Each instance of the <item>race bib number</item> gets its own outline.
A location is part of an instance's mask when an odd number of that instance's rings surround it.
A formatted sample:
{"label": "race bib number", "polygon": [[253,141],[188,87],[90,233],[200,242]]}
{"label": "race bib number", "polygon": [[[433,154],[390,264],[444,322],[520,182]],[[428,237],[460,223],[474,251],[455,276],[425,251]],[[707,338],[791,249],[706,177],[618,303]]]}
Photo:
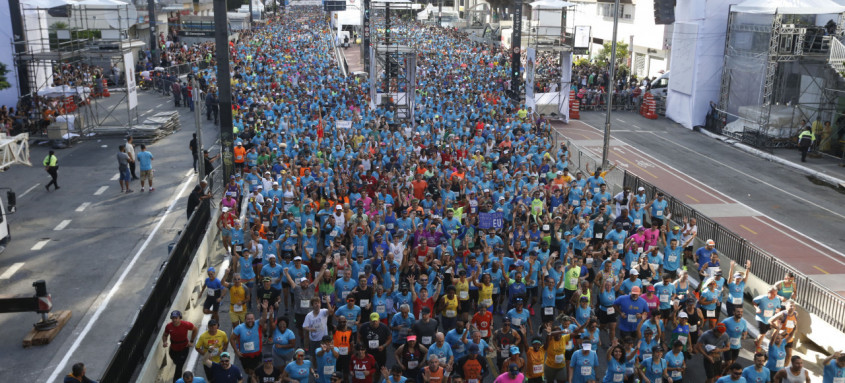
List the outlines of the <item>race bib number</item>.
{"label": "race bib number", "polygon": [[675,255],[671,255],[667,257],[668,261],[668,262],[672,263],[676,262],[678,257]]}
{"label": "race bib number", "polygon": [[305,299],[301,299],[303,300],[300,300],[300,307],[305,309],[310,308],[310,301]]}
{"label": "race bib number", "polygon": [[533,365],[532,368],[532,370],[534,374],[538,374],[543,372],[543,365]]}
{"label": "race bib number", "polygon": [[712,318],[716,317],[716,313],[715,310],[706,310],[707,316],[708,318]]}
{"label": "race bib number", "polygon": [[512,318],[512,324],[515,326],[520,326],[521,324],[521,318]]}
{"label": "race bib number", "polygon": [[555,359],[554,359],[556,364],[560,364],[564,363],[565,359],[565,355],[563,354],[557,354],[559,355],[555,355]]}
{"label": "race bib number", "polygon": [[790,329],[794,329],[795,327],[795,322],[793,321],[786,321],[785,326],[786,324],[786,328]]}
{"label": "race bib number", "polygon": [[603,237],[603,233],[599,233],[601,232],[595,234],[595,238],[600,239],[604,238]]}
{"label": "race bib number", "polygon": [[269,227],[269,221],[265,221],[267,220],[263,221],[262,220],[262,225],[266,227]]}
{"label": "race bib number", "polygon": [[388,223],[387,225],[386,223],[386,227],[388,230],[392,230],[394,226],[392,223]]}
{"label": "race bib number", "polygon": [[768,318],[772,317],[774,313],[773,310],[764,310],[763,313],[763,317]]}
{"label": "race bib number", "polygon": [[367,342],[369,343],[368,344],[369,348],[374,349],[375,349],[379,347],[379,341],[377,340],[371,340]]}
{"label": "race bib number", "polygon": [[681,342],[682,344],[686,345],[687,339],[687,337],[685,336],[678,336],[677,340]]}
{"label": "race bib number", "polygon": [[348,291],[342,291],[341,293],[342,299],[346,299],[350,292]]}
{"label": "race bib number", "polygon": [[243,346],[245,351],[250,352],[255,351],[255,343],[253,342],[245,342]]}
{"label": "race bib number", "polygon": [[617,244],[616,247],[617,250],[623,250],[623,244]]}
{"label": "race bib number", "polygon": [[738,338],[730,338],[730,345],[732,346],[739,347],[741,343],[741,338],[737,337]]}
{"label": "race bib number", "polygon": [[355,374],[355,378],[361,380],[365,379],[365,375],[364,371],[355,371],[354,376]]}
{"label": "race bib number", "polygon": [[380,314],[384,314],[386,311],[386,306],[384,305],[377,305],[376,307],[376,311]]}
{"label": "race bib number", "polygon": [[615,313],[615,308],[613,307],[608,307],[606,311],[608,315],[611,315]]}
{"label": "race bib number", "polygon": [[243,306],[238,304],[234,304],[236,305],[233,305],[233,311],[236,312],[242,312],[243,310]]}
{"label": "race bib number", "polygon": [[614,383],[623,382],[624,378],[625,375],[622,373],[614,373],[612,377],[612,380]]}
{"label": "race bib number", "polygon": [[236,245],[235,248],[236,252],[241,252],[242,250],[242,246],[240,245]]}
{"label": "race bib number", "polygon": [[637,253],[642,253],[644,249],[642,248],[644,247],[637,247]]}
{"label": "race bib number", "polygon": [[662,303],[668,303],[670,299],[670,297],[671,296],[663,294],[665,295],[660,295],[659,300]]}
{"label": "race bib number", "polygon": [[776,361],[776,368],[783,368],[784,366],[785,359],[780,359]]}
{"label": "race bib number", "polygon": [[361,299],[360,302],[360,306],[364,307],[368,305],[369,305],[370,302],[369,299]]}
{"label": "race bib number", "polygon": [[216,293],[216,290],[214,289],[210,289],[210,288],[206,290],[207,292],[207,296],[210,297],[214,297]]}
{"label": "race bib number", "polygon": [[335,371],[335,366],[324,366],[323,370],[323,374],[327,376],[330,375],[332,375]]}
{"label": "race bib number", "polygon": [[479,383],[479,380],[477,379],[469,379],[468,378],[467,383]]}
{"label": "race bib number", "polygon": [[600,193],[600,188],[596,187],[597,188],[593,188],[593,193],[596,194]]}
{"label": "race bib number", "polygon": [[464,300],[469,299],[469,292],[467,291],[460,291],[458,295],[459,297],[459,299]]}
{"label": "race bib number", "polygon": [[338,347],[339,352],[337,352],[341,355],[348,355],[349,350],[348,347]]}
{"label": "race bib number", "polygon": [[[499,294],[500,290],[499,287],[494,285],[492,292],[494,294]],[[492,303],[492,300],[491,301]]]}
{"label": "race bib number", "polygon": [[446,310],[446,316],[450,318],[455,317],[457,315],[456,310]]}
{"label": "race bib number", "polygon": [[507,349],[503,349],[501,350],[500,351],[500,357],[505,358],[509,357],[509,350]]}
{"label": "race bib number", "polygon": [[580,371],[581,375],[584,376],[588,376],[592,374],[592,366],[581,366]]}
{"label": "race bib number", "polygon": [[689,325],[689,330],[692,334],[692,332],[696,332],[698,330],[697,325]]}
{"label": "race bib number", "polygon": [[422,344],[426,345],[430,345],[432,342],[432,337],[430,336],[423,336],[421,342],[422,340]]}
{"label": "race bib number", "polygon": [[630,323],[637,323],[638,321],[637,317],[636,316],[632,314],[628,314],[627,317],[627,321]]}
{"label": "race bib number", "polygon": [[489,335],[489,331],[487,329],[483,329],[479,331],[482,337],[484,338],[488,336]]}
{"label": "race bib number", "polygon": [[733,299],[732,297],[731,303],[736,306],[742,304],[743,298],[741,297],[734,297]]}
{"label": "race bib number", "polygon": [[488,307],[492,306],[492,299],[488,299],[490,298],[486,299],[482,299],[481,302],[482,303]]}
{"label": "race bib number", "polygon": [[644,360],[648,359],[652,357],[652,354],[651,353],[647,353],[642,355],[642,359]]}
{"label": "race bib number", "polygon": [[659,210],[657,211],[656,212],[656,216],[658,217],[662,217],[663,215],[663,211]]}
{"label": "race bib number", "polygon": [[635,219],[634,221],[635,225],[641,225],[641,220],[639,219]]}
{"label": "race bib number", "polygon": [[554,315],[554,307],[545,307],[544,310],[544,314],[547,315]]}
{"label": "race bib number", "polygon": [[671,371],[670,375],[673,379],[680,378],[681,378],[681,372],[676,370],[672,371]]}
{"label": "race bib number", "polygon": [[409,361],[407,364],[408,369],[414,369],[418,366],[419,362],[417,361]]}

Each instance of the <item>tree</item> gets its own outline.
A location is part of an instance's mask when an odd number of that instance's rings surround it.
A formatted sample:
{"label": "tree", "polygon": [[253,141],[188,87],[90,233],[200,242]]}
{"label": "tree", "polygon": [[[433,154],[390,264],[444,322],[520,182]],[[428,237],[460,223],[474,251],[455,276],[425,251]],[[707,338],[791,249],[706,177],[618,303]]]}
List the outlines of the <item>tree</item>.
{"label": "tree", "polygon": [[0,62],[0,90],[6,89],[11,87],[11,85],[7,80],[6,75],[8,72],[6,65],[4,63]]}
{"label": "tree", "polygon": [[[611,44],[612,46],[612,41],[605,41],[601,50],[596,57],[596,64],[604,68],[610,60],[610,54],[612,49]],[[617,41],[616,58],[616,64],[620,66],[626,64],[629,56],[628,44],[621,41]]]}

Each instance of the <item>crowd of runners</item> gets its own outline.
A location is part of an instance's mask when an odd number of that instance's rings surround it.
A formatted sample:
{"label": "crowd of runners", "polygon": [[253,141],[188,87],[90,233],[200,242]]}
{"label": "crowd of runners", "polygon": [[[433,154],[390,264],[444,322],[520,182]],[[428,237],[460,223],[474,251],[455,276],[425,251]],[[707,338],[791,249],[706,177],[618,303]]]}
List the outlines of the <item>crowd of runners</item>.
{"label": "crowd of runners", "polygon": [[[747,267],[722,259],[712,240],[696,246],[696,220],[672,216],[664,196],[626,189],[612,195],[601,168],[588,175],[570,166],[568,147],[554,142],[550,121],[506,97],[510,71],[507,51],[474,43],[460,32],[403,22],[391,28],[399,41],[412,42],[419,53],[416,122],[401,121],[392,107],[369,108],[367,84],[343,76],[330,50],[332,33],[325,14],[317,8],[289,7],[287,12],[231,42],[234,119],[238,135],[234,155],[237,172],[228,182],[216,222],[231,263],[224,271],[210,268],[203,285],[204,313],[212,316],[203,334],[176,310],[162,337],[175,367],[174,382],[430,382],[435,383],[528,382],[810,382],[800,357],[790,355],[799,319],[790,300],[798,293],[790,276],[754,301],[757,324],[742,319]],[[845,377],[845,357],[836,354],[825,360],[825,383],[841,383]],[[182,370],[191,347],[202,353],[203,374]],[[753,363],[738,363],[741,347],[754,350]],[[753,325],[762,335],[743,345]],[[692,365],[703,366],[705,376],[689,374]]]}

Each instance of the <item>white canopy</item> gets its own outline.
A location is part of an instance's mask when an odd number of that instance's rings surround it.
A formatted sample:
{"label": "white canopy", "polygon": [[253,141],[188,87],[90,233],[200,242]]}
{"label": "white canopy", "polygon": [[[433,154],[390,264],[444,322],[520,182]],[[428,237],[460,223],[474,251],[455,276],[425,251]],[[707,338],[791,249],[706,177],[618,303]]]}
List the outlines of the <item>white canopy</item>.
{"label": "white canopy", "polygon": [[79,96],[86,99],[90,92],[90,88],[84,87],[71,87],[67,85],[61,85],[63,86],[49,87],[43,88],[38,90],[37,94],[42,97],[52,98],[56,97]]}
{"label": "white canopy", "polygon": [[742,13],[773,14],[835,14],[845,12],[845,5],[841,5],[832,0],[748,0],[732,6],[730,11]]}
{"label": "white canopy", "polygon": [[534,9],[538,8],[545,9],[562,9],[568,7],[575,6],[575,4],[573,3],[560,0],[541,0],[530,3],[530,6]]}

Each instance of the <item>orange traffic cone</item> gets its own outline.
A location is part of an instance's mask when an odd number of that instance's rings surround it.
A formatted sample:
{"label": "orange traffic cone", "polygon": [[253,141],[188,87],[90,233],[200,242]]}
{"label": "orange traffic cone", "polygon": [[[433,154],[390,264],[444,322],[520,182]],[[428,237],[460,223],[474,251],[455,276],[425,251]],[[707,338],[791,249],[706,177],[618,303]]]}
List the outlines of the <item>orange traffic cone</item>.
{"label": "orange traffic cone", "polygon": [[103,84],[103,97],[110,97],[110,93],[107,84],[107,80],[105,79],[102,80]]}
{"label": "orange traffic cone", "polygon": [[570,119],[580,119],[580,103],[581,102],[576,99],[572,104],[572,106],[570,112]]}
{"label": "orange traffic cone", "polygon": [[657,113],[656,112],[656,101],[653,97],[649,97],[649,102],[647,106],[647,110],[645,116],[646,118],[651,119],[657,119],[658,117]]}
{"label": "orange traffic cone", "polygon": [[642,101],[639,113],[643,116],[645,117],[647,113],[648,107],[648,103],[652,98],[653,96],[649,93],[645,93],[645,94]]}

